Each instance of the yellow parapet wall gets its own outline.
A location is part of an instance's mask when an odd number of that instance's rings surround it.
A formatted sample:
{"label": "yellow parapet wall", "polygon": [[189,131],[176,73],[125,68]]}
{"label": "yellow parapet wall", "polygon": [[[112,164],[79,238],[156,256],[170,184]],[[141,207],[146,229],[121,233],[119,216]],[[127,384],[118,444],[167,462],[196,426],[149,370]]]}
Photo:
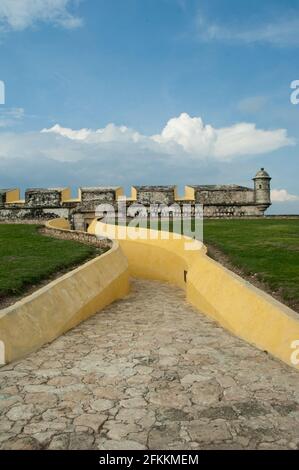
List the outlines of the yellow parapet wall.
{"label": "yellow parapet wall", "polygon": [[66,230],[70,231],[70,224],[67,219],[63,218],[58,218],[56,219],[51,220],[47,222],[46,223],[46,227],[54,229]]}
{"label": "yellow parapet wall", "polygon": [[296,352],[293,348],[296,340],[299,348],[299,314],[285,306],[227,269],[207,256],[205,246],[199,243],[192,251],[186,250],[186,237],[179,240],[172,233],[169,240],[163,239],[163,232],[157,233],[156,239],[144,236],[148,229],[139,229],[139,234],[144,235],[140,239],[136,238],[137,229],[113,226],[94,221],[89,228],[90,233],[106,234],[117,239],[129,263],[130,274],[137,277],[167,281],[185,289],[187,301],[197,308],[201,312],[207,314],[232,333],[298,369],[299,365],[291,358],[296,359]]}
{"label": "yellow parapet wall", "polygon": [[[4,347],[6,364],[18,359],[48,343],[116,300],[125,296],[129,290],[129,283],[128,262],[116,240],[109,251],[54,281],[13,305],[0,311],[0,346]],[[61,221],[51,221],[50,225],[66,229],[68,225]]]}

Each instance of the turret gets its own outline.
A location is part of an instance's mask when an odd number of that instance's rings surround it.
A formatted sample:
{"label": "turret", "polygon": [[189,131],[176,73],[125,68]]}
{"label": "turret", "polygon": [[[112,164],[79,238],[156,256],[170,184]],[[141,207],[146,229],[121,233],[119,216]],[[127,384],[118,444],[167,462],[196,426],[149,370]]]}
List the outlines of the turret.
{"label": "turret", "polygon": [[253,179],[254,183],[255,196],[255,200],[256,204],[261,206],[262,211],[266,210],[271,204],[270,188],[270,184],[271,178],[267,172],[262,167]]}

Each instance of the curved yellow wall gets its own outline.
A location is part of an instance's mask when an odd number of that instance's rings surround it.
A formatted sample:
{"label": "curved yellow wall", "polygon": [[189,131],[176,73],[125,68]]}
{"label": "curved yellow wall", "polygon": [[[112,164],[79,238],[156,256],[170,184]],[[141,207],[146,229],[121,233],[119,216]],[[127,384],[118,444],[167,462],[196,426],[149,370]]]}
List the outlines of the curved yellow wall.
{"label": "curved yellow wall", "polygon": [[[3,341],[5,348],[5,363],[21,358],[45,344],[52,341],[59,336],[102,309],[112,302],[125,296],[129,290],[129,283],[128,262],[116,240],[108,252],[88,262],[45,286],[34,293],[11,306],[0,311],[0,345]],[[63,226],[63,222],[52,221],[51,225],[58,229],[57,224]]]}
{"label": "curved yellow wall", "polygon": [[[176,234],[163,232],[141,228],[134,228],[122,226],[106,225],[95,220],[89,226],[88,232],[112,239],[117,239],[121,247],[129,262],[129,270],[130,276],[172,282],[185,290],[184,271],[188,270],[192,262],[195,253],[206,253],[206,248],[202,243],[193,241],[186,237],[180,237]],[[192,246],[195,244],[197,251],[188,251],[184,249],[186,243]]]}
{"label": "curved yellow wall", "polygon": [[[169,240],[163,240],[160,232],[156,240],[146,240],[142,239],[130,240],[130,235],[135,234],[137,229],[127,228],[126,239],[121,239],[124,235],[124,228],[116,229],[95,221],[90,226],[89,231],[93,233],[98,232],[112,236],[119,240],[120,245],[129,262],[130,274],[137,277],[169,281],[186,290],[186,299],[201,312],[207,314],[218,322],[229,331],[259,348],[265,350],[293,367],[299,368],[291,362],[292,348],[292,342],[299,339],[299,315],[270,296],[228,270],[207,256],[205,247],[199,244],[197,249],[193,251],[185,251],[185,245],[186,239],[176,240],[172,234]],[[184,271],[188,272],[184,283]],[[139,229],[140,233],[147,229]]]}
{"label": "curved yellow wall", "polygon": [[70,230],[70,224],[67,219],[63,218],[55,218],[57,219],[50,220],[45,224],[47,228],[66,230]]}

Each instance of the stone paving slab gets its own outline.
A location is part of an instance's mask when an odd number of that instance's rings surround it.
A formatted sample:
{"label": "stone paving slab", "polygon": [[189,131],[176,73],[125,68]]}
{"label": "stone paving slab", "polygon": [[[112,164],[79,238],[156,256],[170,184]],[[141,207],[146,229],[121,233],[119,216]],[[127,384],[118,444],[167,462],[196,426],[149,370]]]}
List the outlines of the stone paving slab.
{"label": "stone paving slab", "polygon": [[112,305],[47,346],[23,360],[0,369],[0,449],[196,449],[299,449],[299,373],[229,334],[216,324],[190,307],[184,300],[184,293],[166,284],[139,280],[133,282],[133,291],[127,298]]}

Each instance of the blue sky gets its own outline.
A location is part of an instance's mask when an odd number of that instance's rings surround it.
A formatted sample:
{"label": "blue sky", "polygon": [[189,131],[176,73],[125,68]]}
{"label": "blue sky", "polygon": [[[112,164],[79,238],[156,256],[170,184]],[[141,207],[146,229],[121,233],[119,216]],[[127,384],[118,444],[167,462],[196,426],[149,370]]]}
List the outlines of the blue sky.
{"label": "blue sky", "polygon": [[270,211],[277,213],[299,213],[298,171],[299,167],[298,132],[299,105],[290,103],[290,83],[299,78],[299,1],[173,0],[0,0],[0,78],[6,85],[6,102],[0,108],[0,187],[17,186],[22,187],[69,185],[75,189],[81,185],[122,185],[128,190],[131,184],[178,184],[181,189],[185,184],[216,183],[235,183],[250,185],[255,172],[262,166],[271,173],[274,203]]}

